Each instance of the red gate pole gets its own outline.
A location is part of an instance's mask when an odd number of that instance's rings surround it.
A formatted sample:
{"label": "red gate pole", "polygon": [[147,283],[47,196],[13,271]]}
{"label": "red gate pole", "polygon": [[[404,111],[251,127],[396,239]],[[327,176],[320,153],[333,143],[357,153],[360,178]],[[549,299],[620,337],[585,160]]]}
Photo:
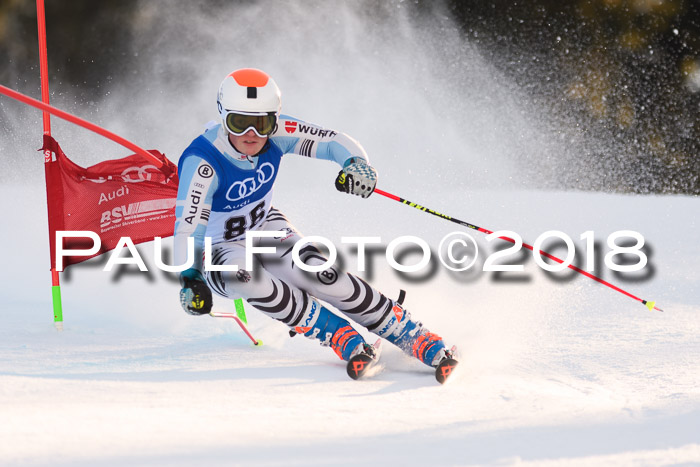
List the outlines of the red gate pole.
{"label": "red gate pole", "polygon": [[[40,65],[41,89],[41,101],[48,105],[49,101],[48,62],[47,56],[45,15],[44,0],[36,0]],[[48,213],[49,225],[50,261],[50,266],[52,281],[52,298],[54,317],[54,324],[58,330],[63,330],[63,324],[62,307],[59,274],[55,266],[55,239],[51,236],[55,230],[49,209]],[[49,172],[51,164],[58,163],[52,160],[52,151],[47,148],[44,152],[45,171],[47,202],[47,210],[50,202],[51,196],[49,184]],[[47,111],[43,111],[43,134],[51,137],[50,115]]]}

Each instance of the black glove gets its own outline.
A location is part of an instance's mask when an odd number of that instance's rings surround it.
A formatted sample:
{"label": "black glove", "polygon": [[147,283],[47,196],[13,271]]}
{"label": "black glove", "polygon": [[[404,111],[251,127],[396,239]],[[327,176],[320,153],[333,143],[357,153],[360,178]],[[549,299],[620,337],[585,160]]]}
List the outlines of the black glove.
{"label": "black glove", "polygon": [[180,301],[181,305],[186,312],[193,315],[198,315],[207,314],[211,311],[213,302],[211,292],[200,271],[193,268],[182,272],[180,276],[180,281],[182,288],[180,292]]}
{"label": "black glove", "polygon": [[336,188],[340,191],[360,196],[365,199],[372,194],[376,186],[377,180],[377,171],[363,159],[353,158],[347,161],[344,168],[340,171],[336,179],[335,184]]}

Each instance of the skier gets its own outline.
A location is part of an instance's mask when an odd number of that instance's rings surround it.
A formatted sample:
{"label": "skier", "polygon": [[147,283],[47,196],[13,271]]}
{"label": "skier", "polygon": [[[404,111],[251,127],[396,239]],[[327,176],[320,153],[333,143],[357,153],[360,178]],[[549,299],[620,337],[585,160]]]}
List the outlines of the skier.
{"label": "skier", "polygon": [[[233,299],[242,298],[263,313],[289,326],[292,335],[302,334],[332,348],[345,362],[360,353],[373,354],[373,349],[347,320],[321,305],[319,299],[331,304],[347,317],[395,345],[427,365],[435,367],[444,359],[453,356],[439,336],[430,332],[396,301],[388,298],[354,275],[340,272],[332,267],[316,274],[305,272],[293,264],[291,250],[301,236],[282,213],[271,205],[272,191],[282,156],[287,153],[334,161],[342,167],[335,181],[338,190],[365,198],[371,195],[377,182],[377,172],[370,164],[363,148],[348,135],[280,114],[281,96],[275,81],[264,72],[256,69],[239,69],[226,76],[219,88],[217,102],[221,123],[211,122],[204,133],[195,139],[183,152],[178,165],[179,181],[174,238],[175,264],[184,264],[188,257],[188,237],[194,237],[195,264],[180,274],[180,301],[186,312],[196,315],[209,313],[212,306],[211,288],[219,295]],[[257,255],[251,272],[245,268],[245,234],[251,230],[287,232],[283,237],[256,239],[256,245],[275,246],[277,253]],[[204,237],[212,237],[211,262],[213,266],[238,265],[238,271],[203,270]],[[300,259],[309,266],[323,264],[326,260],[312,244],[300,250]]]}

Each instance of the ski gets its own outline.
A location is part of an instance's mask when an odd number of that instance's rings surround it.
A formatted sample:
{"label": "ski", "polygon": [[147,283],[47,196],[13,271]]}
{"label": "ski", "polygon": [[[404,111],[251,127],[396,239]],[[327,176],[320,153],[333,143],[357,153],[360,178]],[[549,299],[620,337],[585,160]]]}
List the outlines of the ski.
{"label": "ski", "polygon": [[445,384],[445,383],[451,375],[458,364],[458,362],[454,357],[456,356],[457,352],[456,346],[453,346],[450,350],[445,352],[445,357],[440,361],[436,367],[435,372],[435,376],[437,381],[441,384]]}
{"label": "ski", "polygon": [[364,350],[350,358],[347,363],[347,373],[349,377],[355,380],[362,378],[369,370],[375,366],[379,359],[381,351],[381,339],[378,339],[374,345],[365,344]]}

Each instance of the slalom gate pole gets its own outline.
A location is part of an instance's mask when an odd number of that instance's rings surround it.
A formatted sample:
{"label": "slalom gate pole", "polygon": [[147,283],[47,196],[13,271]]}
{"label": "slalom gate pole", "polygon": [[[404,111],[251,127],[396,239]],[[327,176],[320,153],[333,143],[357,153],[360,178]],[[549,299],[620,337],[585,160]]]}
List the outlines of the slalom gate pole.
{"label": "slalom gate pole", "polygon": [[[40,64],[40,73],[41,93],[42,103],[49,105],[48,61],[47,57],[46,34],[45,15],[44,0],[36,0],[37,12],[37,20]],[[55,266],[55,256],[53,253],[54,248],[50,248],[50,266],[52,281],[52,299],[54,318],[54,324],[57,330],[63,330],[63,320],[62,305],[59,274]],[[50,164],[56,163],[52,160],[52,152],[47,148],[44,152],[45,174],[47,202],[47,210],[51,195],[49,188],[49,170]],[[43,111],[43,135],[51,136],[50,116],[49,112]],[[49,235],[51,236],[52,229],[49,225]],[[50,245],[54,245],[50,237]]]}
{"label": "slalom gate pole", "polygon": [[240,298],[236,299],[235,298],[234,304],[236,313],[238,317],[243,323],[247,325],[247,319],[245,311],[245,308],[243,304],[243,300]]}
{"label": "slalom gate pole", "polygon": [[[438,212],[420,205],[379,189],[373,191],[378,194],[407,205],[414,208],[468,228],[488,235],[493,233],[492,231]],[[664,311],[655,305],[656,302],[644,300],[576,266],[570,263],[567,267],[614,290],[642,303],[650,310]],[[561,259],[539,249],[539,254],[548,258],[560,264],[565,263]],[[498,238],[515,244],[515,240],[508,237],[502,236]],[[534,252],[533,246],[523,243],[524,247]]]}
{"label": "slalom gate pole", "polygon": [[[165,170],[166,164],[145,150],[122,138],[89,122],[50,106],[50,99],[48,73],[48,58],[46,40],[46,28],[44,0],[36,0],[37,16],[38,39],[40,66],[41,102],[0,85],[0,93],[34,107],[38,108],[43,111],[43,135],[51,137],[50,115],[52,114],[104,136],[124,146],[152,162],[170,177],[169,171]],[[63,330],[63,316],[59,273],[55,266],[55,245],[50,232],[55,231],[52,219],[49,214],[50,267],[52,282],[52,303],[54,315],[54,324],[58,330]],[[47,207],[50,203],[51,195],[49,184],[49,174],[53,169],[52,164],[57,163],[53,159],[51,150],[47,148],[44,153]]]}

